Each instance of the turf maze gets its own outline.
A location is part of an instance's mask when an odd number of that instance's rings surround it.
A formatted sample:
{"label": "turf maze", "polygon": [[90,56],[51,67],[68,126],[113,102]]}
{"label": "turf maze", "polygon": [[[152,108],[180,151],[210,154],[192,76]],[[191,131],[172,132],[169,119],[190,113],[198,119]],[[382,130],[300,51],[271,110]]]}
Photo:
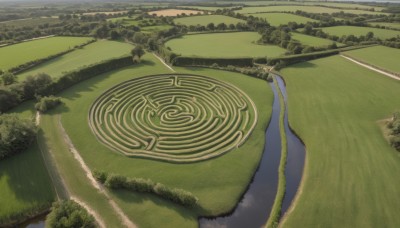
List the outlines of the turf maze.
{"label": "turf maze", "polygon": [[184,163],[197,162],[219,156],[242,145],[250,135],[257,122],[257,109],[250,97],[234,85],[205,76],[182,74],[164,74],[147,76],[126,81],[113,87],[105,92],[96,99],[89,110],[89,125],[98,140],[113,150],[128,156],[153,159],[176,163]]}

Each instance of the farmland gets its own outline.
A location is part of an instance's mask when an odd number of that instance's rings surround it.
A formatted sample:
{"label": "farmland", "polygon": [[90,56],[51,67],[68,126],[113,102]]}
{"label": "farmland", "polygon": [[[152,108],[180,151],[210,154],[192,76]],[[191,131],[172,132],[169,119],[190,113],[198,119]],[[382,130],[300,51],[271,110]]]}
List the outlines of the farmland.
{"label": "farmland", "polygon": [[94,43],[88,45],[82,48],[69,53],[46,62],[35,67],[18,75],[18,80],[24,80],[27,76],[32,75],[39,73],[45,73],[55,78],[60,77],[63,73],[105,60],[118,57],[125,55],[129,55],[129,52],[132,47],[130,44],[113,41],[107,41],[101,40]]}
{"label": "farmland", "polygon": [[[398,174],[400,170],[400,76],[400,30],[396,30],[400,15],[400,3],[354,2],[223,1],[157,2],[102,1],[90,2],[53,2],[0,3],[0,227],[29,227],[39,220],[39,227],[44,227],[46,218],[60,224],[79,222],[77,216],[54,220],[55,203],[64,200],[73,201],[94,218],[97,227],[189,227],[264,227],[268,228],[321,227],[400,227],[400,202]],[[25,121],[7,114],[14,114]]]}
{"label": "farmland", "polygon": [[[334,41],[317,37],[306,35],[298,33],[291,33],[293,39],[297,40],[298,41],[304,45],[317,46],[326,46],[332,44]],[[342,46],[344,44],[337,43],[338,46]]]}
{"label": "farmland", "polygon": [[90,40],[92,38],[70,37],[54,37],[50,38],[31,41],[22,43],[4,47],[0,48],[0,55],[8,57],[3,59],[0,63],[0,69],[5,70],[19,65],[27,62],[43,58],[74,48],[74,46],[82,44]]}
{"label": "farmland", "polygon": [[359,36],[363,35],[364,36],[369,32],[373,32],[374,36],[381,39],[386,39],[395,37],[399,35],[400,35],[400,31],[387,30],[383,29],[365,27],[345,26],[333,26],[335,27],[330,27],[322,28],[323,31],[331,35],[341,36],[346,35],[352,35]]}
{"label": "farmland", "polygon": [[400,50],[386,47],[382,46],[376,46],[352,51],[344,52],[344,54],[351,57],[361,61],[391,72],[400,73],[400,67],[399,63],[400,55]]}
{"label": "farmland", "polygon": [[217,25],[221,23],[224,23],[228,25],[231,24],[236,24],[240,22],[245,22],[245,21],[231,17],[226,16],[222,15],[206,15],[202,16],[197,16],[178,18],[173,21],[177,24],[181,24],[189,26],[192,25],[198,25],[198,24],[206,26],[210,23],[215,23],[213,24]]}
{"label": "farmland", "polygon": [[[399,156],[385,141],[377,121],[385,118],[400,107],[400,100],[392,98],[400,96],[399,82],[359,66],[338,56],[298,64],[281,71],[286,81],[289,100],[289,118],[294,129],[304,141],[307,146],[307,165],[304,176],[302,193],[293,211],[283,224],[284,227],[295,227],[301,224],[305,227],[359,226],[370,227],[376,224],[387,227],[393,227],[400,223],[400,219],[396,212],[399,208],[400,196],[396,193],[400,185],[393,173],[400,173]],[[337,200],[332,206],[332,198],[339,199],[351,198],[351,200]],[[312,213],[316,216],[306,216]]]}
{"label": "farmland", "polygon": [[287,24],[290,22],[295,22],[299,24],[301,23],[305,24],[308,22],[316,22],[317,20],[312,19],[296,15],[287,13],[258,13],[256,14],[248,14],[256,17],[258,17],[266,19],[271,25],[276,26]]}
{"label": "farmland", "polygon": [[368,23],[371,24],[373,26],[378,26],[376,25],[383,26],[390,28],[400,29],[400,23],[393,23],[377,22],[372,22]]}
{"label": "farmland", "polygon": [[177,9],[167,9],[163,10],[153,11],[148,12],[149,15],[153,15],[154,14],[158,16],[175,16],[183,14],[189,15],[191,14],[195,14],[202,13],[202,11],[193,10]]}
{"label": "farmland", "polygon": [[379,12],[375,12],[360,10],[340,9],[332,8],[317,6],[264,6],[262,7],[244,7],[243,9],[236,11],[236,12],[244,14],[256,13],[271,12],[294,12],[298,10],[311,13],[329,13],[327,14],[336,13],[342,11],[346,13],[361,14],[387,14],[385,13]]}
{"label": "farmland", "polygon": [[35,26],[43,24],[53,24],[58,23],[60,22],[58,18],[46,17],[42,18],[32,18],[21,20],[8,21],[4,22],[0,22],[0,27],[13,27],[20,28],[26,26]]}
{"label": "farmland", "polygon": [[[184,165],[178,165],[144,159],[137,159],[126,157],[112,151],[98,142],[87,123],[87,116],[92,103],[105,90],[120,82],[146,75],[160,73],[166,73],[166,69],[161,66],[153,57],[149,56],[145,60],[151,61],[154,65],[145,65],[125,69],[100,76],[84,82],[60,94],[66,98],[66,105],[69,111],[62,114],[62,122],[68,134],[89,166],[94,169],[99,169],[122,174],[133,177],[139,176],[180,188],[190,191],[200,199],[201,207],[191,211],[184,211],[178,207],[171,207],[170,203],[140,194],[133,194],[119,191],[113,193],[118,201],[125,201],[124,205],[130,210],[136,213],[130,213],[134,221],[143,226],[160,226],[166,217],[172,216],[174,224],[196,226],[196,220],[194,214],[217,214],[227,211],[233,207],[241,193],[244,189],[256,167],[262,151],[263,145],[260,141],[264,136],[264,132],[271,112],[272,93],[265,82],[253,78],[243,77],[239,74],[221,71],[198,69],[176,69],[181,73],[194,73],[203,75],[228,82],[236,86],[248,94],[255,103],[259,114],[259,119],[253,132],[244,145],[218,158],[203,162]],[[149,219],[153,216],[147,213],[148,209],[161,212],[157,218]],[[145,197],[145,205],[138,207],[141,201],[134,203],[138,197]],[[85,97],[85,99],[68,99],[76,96]],[[156,204],[168,206],[169,210],[163,209]],[[186,220],[181,217],[191,215],[190,220]],[[212,173],[219,178],[208,178]],[[162,172],[150,172],[155,169],[164,171]],[[232,176],[231,170],[239,171]],[[242,153],[246,151],[254,151],[254,153]],[[82,128],[75,128],[78,123]],[[94,90],[87,90],[88,86]],[[218,173],[217,170],[226,170]],[[127,205],[126,200],[132,203]]]}
{"label": "farmland", "polygon": [[[281,55],[286,51],[278,46],[268,45],[259,45],[254,43],[260,38],[259,34],[252,32],[241,32],[239,33],[220,33],[210,34],[188,35],[184,36],[181,38],[171,40],[166,43],[166,46],[171,48],[175,52],[184,56],[220,57],[228,58],[231,57],[254,57],[277,56]],[[203,44],[209,44],[206,46]]]}

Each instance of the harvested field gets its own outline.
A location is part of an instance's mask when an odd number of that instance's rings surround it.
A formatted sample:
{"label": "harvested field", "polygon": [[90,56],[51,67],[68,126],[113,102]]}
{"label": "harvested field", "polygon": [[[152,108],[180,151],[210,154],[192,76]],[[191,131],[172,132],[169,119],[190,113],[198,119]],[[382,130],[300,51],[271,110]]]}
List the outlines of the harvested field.
{"label": "harvested field", "polygon": [[166,10],[161,10],[148,12],[149,15],[151,15],[155,14],[157,16],[175,16],[183,14],[189,15],[192,14],[204,13],[202,11],[192,10],[174,9],[164,9]]}

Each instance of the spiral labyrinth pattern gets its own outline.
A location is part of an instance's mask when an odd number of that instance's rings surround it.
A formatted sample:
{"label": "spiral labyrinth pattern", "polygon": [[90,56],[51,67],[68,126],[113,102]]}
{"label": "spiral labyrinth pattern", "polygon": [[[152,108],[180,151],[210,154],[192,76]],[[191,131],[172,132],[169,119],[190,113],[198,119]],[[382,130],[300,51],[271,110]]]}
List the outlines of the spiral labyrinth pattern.
{"label": "spiral labyrinth pattern", "polygon": [[169,74],[147,76],[127,81],[108,90],[95,100],[89,112],[89,124],[93,132],[100,141],[109,147],[128,156],[141,157],[179,163],[195,162],[216,157],[242,145],[250,135],[257,122],[257,111],[254,103],[244,92],[232,85],[209,77],[194,75]]}

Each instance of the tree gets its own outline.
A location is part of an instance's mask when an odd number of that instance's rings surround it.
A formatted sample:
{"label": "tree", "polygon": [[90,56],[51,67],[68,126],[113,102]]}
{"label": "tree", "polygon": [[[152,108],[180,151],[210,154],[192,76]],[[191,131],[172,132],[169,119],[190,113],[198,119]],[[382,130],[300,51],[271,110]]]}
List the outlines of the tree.
{"label": "tree", "polygon": [[16,76],[13,74],[9,72],[7,72],[3,73],[0,77],[1,77],[1,82],[2,80],[3,85],[8,86],[6,85],[10,85],[16,82]]}
{"label": "tree", "polygon": [[48,96],[50,97],[42,97],[40,98],[38,103],[35,104],[35,109],[43,113],[54,108],[62,103],[61,99],[58,97],[52,96]]}
{"label": "tree", "polygon": [[117,31],[113,30],[112,30],[110,34],[112,40],[117,40],[121,37],[119,33]]}
{"label": "tree", "polygon": [[137,57],[140,61],[140,59],[145,53],[145,52],[142,46],[141,45],[140,45],[135,46],[131,51],[132,57]]}
{"label": "tree", "polygon": [[210,23],[207,25],[207,29],[210,30],[215,30],[215,26],[214,23]]}
{"label": "tree", "polygon": [[71,200],[63,201],[54,203],[51,210],[50,214],[46,217],[46,227],[55,228],[92,228],[96,227],[95,220],[85,209],[75,202]]}
{"label": "tree", "polygon": [[374,37],[374,33],[372,32],[368,32],[366,35],[366,40],[368,40],[368,41],[373,39]]}
{"label": "tree", "polygon": [[0,116],[0,160],[4,158],[23,151],[27,149],[31,143],[35,140],[37,129],[34,123],[30,120],[26,119],[27,120],[21,119],[16,115],[14,114],[4,114]]}
{"label": "tree", "polygon": [[226,30],[227,29],[227,25],[225,23],[221,23],[217,25],[217,29],[220,30]]}
{"label": "tree", "polygon": [[31,99],[35,97],[35,96],[39,96],[48,95],[47,93],[49,93],[48,88],[51,84],[52,83],[52,79],[49,75],[42,73],[40,73],[34,76],[28,76],[24,82],[23,84],[24,96],[25,99]]}

